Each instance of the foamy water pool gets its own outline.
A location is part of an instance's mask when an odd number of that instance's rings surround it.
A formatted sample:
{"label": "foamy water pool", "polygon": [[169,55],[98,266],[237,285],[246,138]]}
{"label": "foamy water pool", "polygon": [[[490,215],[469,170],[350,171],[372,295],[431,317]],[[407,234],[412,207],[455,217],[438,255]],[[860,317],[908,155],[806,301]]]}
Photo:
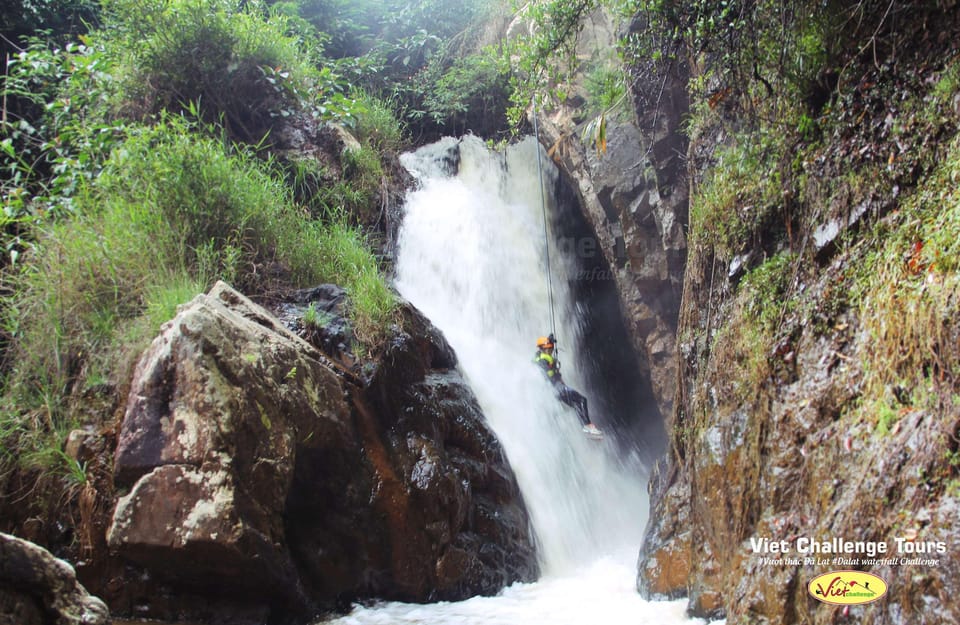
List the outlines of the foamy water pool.
{"label": "foamy water pool", "polygon": [[648,602],[641,598],[634,586],[634,562],[625,558],[604,557],[586,567],[562,576],[547,576],[534,583],[513,585],[495,597],[476,597],[460,602],[445,602],[430,604],[382,603],[369,607],[358,607],[349,615],[317,622],[336,625],[544,625],[644,625],[703,624],[705,620],[688,618],[685,614],[686,601]]}

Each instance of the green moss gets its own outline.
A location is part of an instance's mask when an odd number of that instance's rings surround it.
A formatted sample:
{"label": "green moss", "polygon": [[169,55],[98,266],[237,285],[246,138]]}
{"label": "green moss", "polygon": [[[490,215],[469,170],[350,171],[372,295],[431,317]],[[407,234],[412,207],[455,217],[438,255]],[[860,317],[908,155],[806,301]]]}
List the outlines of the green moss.
{"label": "green moss", "polygon": [[783,318],[793,310],[796,305],[796,299],[788,297],[789,285],[795,260],[795,256],[788,252],[782,252],[773,256],[747,274],[742,281],[741,289],[747,315],[751,318],[767,333],[775,331]]}
{"label": "green moss", "polygon": [[955,61],[944,70],[934,87],[932,93],[932,100],[931,104],[936,107],[953,104],[954,99],[960,91],[960,62]]}
{"label": "green moss", "polygon": [[777,165],[782,148],[772,142],[743,135],[733,145],[719,149],[714,158],[714,163],[699,191],[692,194],[690,212],[690,236],[693,244],[710,246],[723,258],[728,260],[745,249],[752,237],[781,202],[781,182]]}
{"label": "green moss", "polygon": [[876,432],[881,435],[888,434],[893,425],[899,418],[897,411],[886,403],[880,403],[876,413]]}
{"label": "green moss", "polygon": [[[912,196],[905,200],[898,211],[867,235],[873,250],[864,254],[855,288],[861,322],[868,337],[859,356],[864,365],[863,391],[866,408],[876,409],[877,402],[889,401],[889,388],[898,388],[901,403],[938,411],[936,406],[946,406],[953,392],[951,384],[960,377],[960,357],[956,349],[957,324],[956,307],[960,297],[960,170],[960,140],[954,140],[943,162]],[[880,421],[881,414],[865,415]]]}
{"label": "green moss", "polygon": [[724,370],[716,372],[718,383],[729,384],[733,395],[739,402],[748,403],[757,400],[766,380],[773,373],[771,360],[775,345],[782,333],[782,321],[797,307],[797,300],[790,291],[789,287],[796,257],[786,251],[772,257],[746,275],[740,284],[729,320],[717,334],[712,350],[711,362]]}

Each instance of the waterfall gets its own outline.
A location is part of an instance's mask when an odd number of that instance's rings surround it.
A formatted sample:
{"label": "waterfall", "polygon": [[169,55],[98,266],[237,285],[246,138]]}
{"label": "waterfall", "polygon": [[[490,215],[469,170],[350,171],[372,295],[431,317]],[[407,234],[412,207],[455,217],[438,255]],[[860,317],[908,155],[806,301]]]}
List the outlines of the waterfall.
{"label": "waterfall", "polygon": [[[418,189],[408,194],[398,240],[396,284],[399,292],[440,328],[456,352],[461,371],[475,393],[514,470],[531,519],[544,577],[537,583],[514,585],[496,598],[480,597],[456,604],[417,606],[398,604],[359,609],[340,623],[572,623],[598,617],[605,623],[684,623],[682,602],[646,603],[634,590],[635,562],[647,518],[646,471],[636,456],[626,456],[610,435],[601,442],[585,438],[575,411],[559,402],[544,375],[533,362],[537,336],[549,334],[551,317],[547,271],[552,272],[559,353],[565,382],[593,400],[592,391],[578,374],[579,312],[567,285],[577,270],[576,258],[551,250],[549,268],[546,262],[540,176],[537,167],[538,149],[544,168],[543,191],[548,215],[554,212],[552,192],[558,172],[532,137],[499,152],[488,149],[477,137],[458,139],[448,138],[402,157],[402,164],[418,178]],[[591,413],[600,428],[612,415]],[[552,220],[547,219],[547,240],[554,241]]]}
{"label": "waterfall", "polygon": [[[646,519],[645,477],[639,465],[627,468],[609,455],[613,444],[585,439],[574,411],[557,401],[545,377],[532,363],[538,336],[550,333],[550,306],[547,271],[552,271],[559,354],[566,382],[590,398],[590,388],[583,388],[577,373],[577,314],[567,284],[572,260],[553,252],[550,267],[546,267],[544,224],[536,159],[539,146],[531,137],[501,153],[489,151],[478,138],[468,137],[458,142],[447,140],[403,157],[404,165],[420,177],[421,187],[408,196],[397,257],[397,289],[442,330],[460,358],[460,366],[514,467],[539,543],[543,569],[549,576],[589,562],[598,554],[615,550],[621,542],[638,546]],[[439,172],[436,165],[448,162],[451,149],[459,153],[459,173],[454,177]],[[553,180],[544,180],[547,211],[552,211]],[[545,178],[557,176],[548,158],[543,156]]]}

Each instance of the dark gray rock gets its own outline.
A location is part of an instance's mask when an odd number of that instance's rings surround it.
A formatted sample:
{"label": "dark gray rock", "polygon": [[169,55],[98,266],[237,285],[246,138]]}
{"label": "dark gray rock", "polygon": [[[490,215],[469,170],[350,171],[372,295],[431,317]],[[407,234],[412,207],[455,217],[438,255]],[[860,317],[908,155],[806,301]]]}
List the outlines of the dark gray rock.
{"label": "dark gray rock", "polygon": [[[397,329],[366,385],[347,373],[329,357],[288,330],[268,312],[220,282],[208,295],[199,296],[164,328],[137,366],[116,455],[115,482],[127,492],[118,500],[108,536],[111,547],[129,566],[137,596],[119,596],[116,604],[143,617],[201,618],[210,604],[229,606],[237,622],[307,616],[314,611],[365,598],[425,601],[495,593],[513,581],[533,579],[537,572],[529,522],[512,470],[472,394],[455,369],[456,357],[441,335],[416,311],[405,307],[403,329]],[[303,297],[316,302],[317,292]]]}
{"label": "dark gray rock", "polygon": [[110,621],[109,611],[103,601],[89,594],[77,580],[74,569],[66,562],[57,558],[40,546],[8,534],[0,533],[0,625],[108,625]]}

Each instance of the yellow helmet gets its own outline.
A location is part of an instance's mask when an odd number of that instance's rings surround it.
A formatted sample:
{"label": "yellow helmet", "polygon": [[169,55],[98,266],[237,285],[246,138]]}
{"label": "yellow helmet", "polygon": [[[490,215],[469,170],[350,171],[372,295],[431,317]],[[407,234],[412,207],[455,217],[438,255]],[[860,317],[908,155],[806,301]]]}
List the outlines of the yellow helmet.
{"label": "yellow helmet", "polygon": [[538,348],[543,349],[552,349],[554,346],[553,342],[551,339],[552,337],[541,336],[537,340],[537,344]]}

